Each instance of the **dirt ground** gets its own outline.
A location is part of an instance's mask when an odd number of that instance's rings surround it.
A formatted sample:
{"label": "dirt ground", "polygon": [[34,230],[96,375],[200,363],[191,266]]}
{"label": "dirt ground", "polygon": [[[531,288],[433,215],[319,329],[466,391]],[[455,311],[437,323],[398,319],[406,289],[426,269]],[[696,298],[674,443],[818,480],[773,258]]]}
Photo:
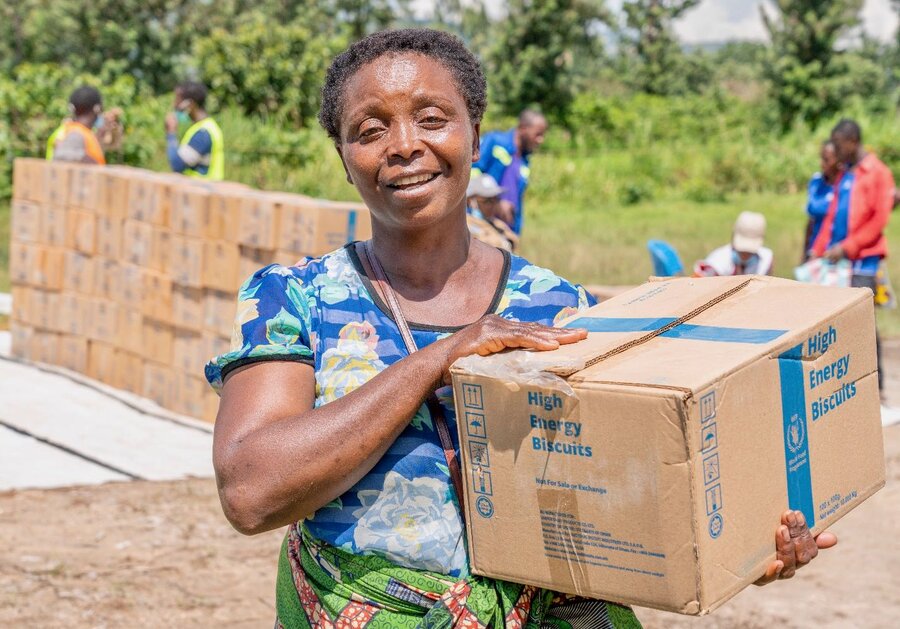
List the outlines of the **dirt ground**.
{"label": "dirt ground", "polygon": [[[274,616],[273,598],[277,555],[283,533],[278,531],[247,539],[232,530],[222,515],[212,479],[174,482],[131,482],[70,489],[13,491],[0,494],[0,627],[271,627]],[[841,542],[790,581],[749,588],[708,617],[698,619],[645,610],[638,613],[648,629],[675,627],[766,629],[849,627],[884,628],[900,626],[900,431],[899,425],[884,429],[888,485],[833,528]],[[890,403],[900,406],[900,343],[887,347],[889,381]]]}

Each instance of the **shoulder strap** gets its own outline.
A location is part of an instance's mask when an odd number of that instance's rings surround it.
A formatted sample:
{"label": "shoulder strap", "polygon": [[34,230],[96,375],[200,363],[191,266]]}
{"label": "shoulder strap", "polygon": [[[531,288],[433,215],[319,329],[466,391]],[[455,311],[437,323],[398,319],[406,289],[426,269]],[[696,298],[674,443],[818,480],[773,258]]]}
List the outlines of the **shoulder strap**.
{"label": "shoulder strap", "polygon": [[[374,275],[374,282],[389,307],[409,353],[414,353],[418,349],[407,322],[401,310],[399,302],[379,261],[372,250],[371,240],[362,243],[362,248],[367,262]],[[431,394],[426,402],[440,440],[457,497],[462,508],[464,498],[461,469],[451,437],[449,428],[441,406],[435,395]],[[464,510],[460,513],[464,520]]]}

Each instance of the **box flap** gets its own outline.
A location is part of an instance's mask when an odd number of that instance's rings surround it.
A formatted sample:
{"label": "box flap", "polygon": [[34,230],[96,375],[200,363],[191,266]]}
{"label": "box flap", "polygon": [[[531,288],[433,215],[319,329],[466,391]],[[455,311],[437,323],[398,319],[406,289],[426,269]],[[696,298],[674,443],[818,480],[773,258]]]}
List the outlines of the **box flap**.
{"label": "box flap", "polygon": [[[590,333],[585,341],[548,352],[517,351],[491,357],[466,359],[453,365],[457,372],[505,373],[514,372],[545,372],[568,378],[572,382],[608,382],[693,390],[709,379],[753,358],[764,355],[791,339],[791,331],[815,325],[851,305],[870,298],[864,289],[839,289],[816,286],[778,278],[758,276],[738,276],[715,278],[671,278],[649,282],[560,322],[563,327],[585,327]],[[641,352],[628,351],[640,346]],[[802,302],[803,308],[791,307]]]}

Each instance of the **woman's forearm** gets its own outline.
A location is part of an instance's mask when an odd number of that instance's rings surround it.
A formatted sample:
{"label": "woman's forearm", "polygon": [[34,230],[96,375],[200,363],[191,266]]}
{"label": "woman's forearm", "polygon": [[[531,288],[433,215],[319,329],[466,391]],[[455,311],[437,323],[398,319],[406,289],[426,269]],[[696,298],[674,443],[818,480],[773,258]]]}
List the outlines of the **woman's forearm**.
{"label": "woman's forearm", "polygon": [[[252,534],[279,527],[306,517],[347,491],[369,472],[403,430],[430,394],[440,386],[446,360],[445,343],[437,342],[389,367],[353,392],[318,408],[299,412],[285,412],[282,418],[272,421],[261,420],[262,416],[273,416],[273,410],[264,404],[253,404],[249,409],[239,402],[232,405],[230,398],[247,395],[265,399],[265,388],[277,383],[262,383],[266,374],[248,369],[229,378],[224,389],[221,413],[242,413],[241,424],[258,427],[217,440],[214,459],[221,500],[227,517],[239,531]],[[259,417],[245,417],[249,413]]]}

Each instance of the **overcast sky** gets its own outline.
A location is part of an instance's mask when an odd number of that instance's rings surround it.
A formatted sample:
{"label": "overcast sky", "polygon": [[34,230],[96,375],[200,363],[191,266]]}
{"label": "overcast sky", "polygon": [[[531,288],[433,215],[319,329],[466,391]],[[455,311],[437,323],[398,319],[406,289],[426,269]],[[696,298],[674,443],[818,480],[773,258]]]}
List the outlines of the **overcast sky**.
{"label": "overcast sky", "polygon": [[[719,42],[736,39],[745,40],[762,40],[767,37],[759,13],[760,0],[704,0],[676,23],[675,28],[682,41],[689,44],[709,42]],[[890,40],[896,31],[898,23],[897,15],[890,6],[890,0],[865,0],[863,12],[864,27],[869,34],[883,41]],[[414,0],[413,5],[420,14],[429,14],[434,4],[433,0]],[[497,14],[504,3],[493,0],[487,0],[488,10]],[[607,6],[617,10],[622,6],[622,0],[607,0]]]}

